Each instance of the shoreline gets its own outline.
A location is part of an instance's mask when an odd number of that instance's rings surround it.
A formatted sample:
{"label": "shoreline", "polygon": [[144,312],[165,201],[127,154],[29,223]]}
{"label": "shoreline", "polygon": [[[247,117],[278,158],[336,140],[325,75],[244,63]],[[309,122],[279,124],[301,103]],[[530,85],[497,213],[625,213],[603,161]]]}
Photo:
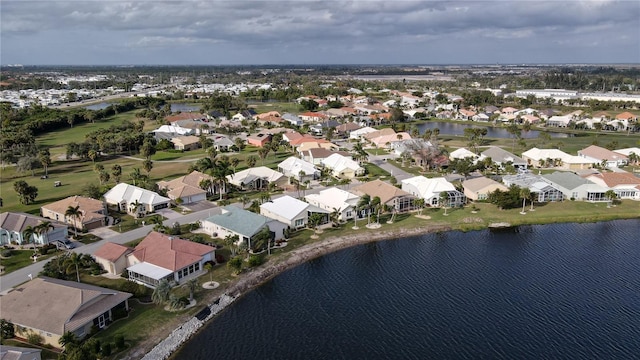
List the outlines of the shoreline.
{"label": "shoreline", "polygon": [[[283,273],[316,258],[344,249],[355,246],[380,241],[405,238],[424,234],[456,230],[447,225],[433,225],[370,233],[368,237],[358,234],[342,237],[330,237],[324,240],[305,245],[288,253],[284,254],[273,263],[269,262],[259,267],[249,270],[242,274],[240,278],[230,284],[221,296],[202,310],[210,309],[210,313],[202,320],[198,320],[198,314],[191,317],[174,330],[165,338],[151,349],[144,352],[143,360],[168,359],[176,352],[195,334],[213,318],[231,304],[254,289]],[[137,350],[133,355],[141,353]]]}
{"label": "shoreline", "polygon": [[[484,225],[473,229],[464,229],[446,224],[431,224],[431,225],[375,232],[364,231],[360,233],[342,237],[329,237],[321,241],[308,244],[284,254],[259,267],[251,269],[243,273],[240,278],[230,283],[222,295],[215,301],[207,306],[212,312],[203,320],[198,320],[196,315],[183,322],[159,343],[142,353],[146,355],[141,359],[169,359],[194,335],[213,318],[236,300],[247,294],[251,291],[281,274],[311,260],[351,247],[374,242],[398,239],[433,233],[453,231],[470,231],[491,230],[489,226]],[[565,221],[569,223],[598,222],[639,219],[636,217],[605,219],[590,221]],[[521,223],[510,225],[511,227],[546,224]],[[184,331],[186,327],[188,334]]]}

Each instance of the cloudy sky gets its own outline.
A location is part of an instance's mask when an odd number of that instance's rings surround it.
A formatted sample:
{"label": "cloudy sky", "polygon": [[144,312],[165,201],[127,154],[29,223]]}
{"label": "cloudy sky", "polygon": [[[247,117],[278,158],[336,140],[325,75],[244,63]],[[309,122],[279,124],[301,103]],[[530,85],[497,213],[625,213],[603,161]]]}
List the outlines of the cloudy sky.
{"label": "cloudy sky", "polygon": [[539,1],[505,0],[483,1],[380,1],[376,0],[218,1],[169,1],[155,0],[123,1],[103,0],[65,1],[1,0],[0,5],[0,63],[5,64],[46,65],[177,64],[429,64],[512,63],[640,63],[640,0],[606,1],[579,1],[573,0]]}

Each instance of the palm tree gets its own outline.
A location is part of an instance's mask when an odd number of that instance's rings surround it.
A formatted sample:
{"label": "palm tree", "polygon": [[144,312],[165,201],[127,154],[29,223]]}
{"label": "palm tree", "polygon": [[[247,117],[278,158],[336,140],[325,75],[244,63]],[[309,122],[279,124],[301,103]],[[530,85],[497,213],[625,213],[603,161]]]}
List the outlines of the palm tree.
{"label": "palm tree", "polygon": [[77,237],[78,233],[77,232],[78,227],[77,226],[77,221],[82,215],[82,211],[80,211],[79,206],[80,205],[73,207],[74,206],[69,206],[65,212],[64,216],[66,217],[64,218],[70,218],[73,220],[75,237]]}
{"label": "palm tree", "polygon": [[161,279],[152,293],[152,301],[157,304],[161,304],[166,302],[169,298],[171,290],[171,285],[167,279]]}
{"label": "palm tree", "polygon": [[132,181],[133,181],[133,185],[136,186],[138,181],[140,180],[142,175],[140,169],[141,168],[133,168],[132,171],[129,176]]}
{"label": "palm tree", "polygon": [[[384,205],[384,204],[381,203],[381,201],[380,197],[376,196],[371,201],[371,208],[373,208],[376,214],[376,223],[379,223],[380,212]],[[369,223],[370,217],[369,219],[368,217],[368,225]]]}
{"label": "palm tree", "polygon": [[204,264],[205,271],[206,269],[210,277],[210,283],[213,282],[212,277],[213,274],[212,273],[213,265],[209,262],[208,262]]}
{"label": "palm tree", "polygon": [[143,164],[143,169],[147,172],[147,176],[149,176],[150,172],[153,168],[153,161],[149,160],[151,159],[147,159],[143,161],[142,166]]}
{"label": "palm tree", "polygon": [[[44,244],[48,244],[49,242],[48,237],[48,233],[56,228],[53,225],[50,221],[42,221],[39,225],[35,227],[36,232],[39,236],[43,238],[43,242]],[[35,247],[35,242],[34,245]]]}
{"label": "palm tree", "polygon": [[605,193],[605,197],[609,200],[608,203],[607,207],[610,208],[613,202],[617,197],[617,195],[614,190],[607,190]]}
{"label": "palm tree", "polygon": [[340,211],[339,209],[334,207],[332,212],[330,214],[330,219],[335,227],[340,227],[341,223],[340,218]]}
{"label": "palm tree", "polygon": [[367,211],[367,215],[368,217],[370,207],[371,205],[371,198],[368,194],[364,194],[360,199],[357,204],[356,207],[356,219],[358,216],[358,212],[361,210],[365,209]]}
{"label": "palm tree", "polygon": [[447,207],[449,199],[449,194],[447,191],[443,191],[439,193],[439,202],[442,208],[443,206],[444,210],[444,214],[446,217],[447,213]]}
{"label": "palm tree", "polygon": [[135,218],[139,218],[140,216],[140,206],[142,205],[136,198],[135,202],[129,204],[129,211],[133,213]]}
{"label": "palm tree", "polygon": [[212,189],[213,183],[211,179],[204,179],[199,182],[199,187],[207,192],[207,195],[211,195],[212,193]]}
{"label": "palm tree", "polygon": [[523,200],[523,207],[521,212],[520,213],[524,215],[525,213],[526,215],[525,208],[526,200],[531,196],[531,192],[528,188],[524,187],[520,189],[520,196]]}
{"label": "palm tree", "polygon": [[308,219],[308,223],[309,227],[313,229],[314,233],[315,236],[317,232],[317,228],[320,224],[323,218],[323,215],[319,213],[313,213]]}
{"label": "palm tree", "polygon": [[529,200],[530,202],[530,211],[534,211],[534,202],[537,197],[538,197],[538,193],[532,192],[530,192]]}
{"label": "palm tree", "polygon": [[254,155],[249,155],[245,160],[247,164],[248,168],[249,166],[250,168],[255,166],[257,162],[257,157]]}
{"label": "palm tree", "polygon": [[111,171],[111,175],[112,175],[116,183],[118,183],[120,179],[120,177],[122,173],[122,167],[118,164],[114,164],[112,167]]}
{"label": "palm tree", "polygon": [[418,207],[419,209],[419,214],[421,217],[425,203],[425,199],[421,198],[419,198],[414,200],[414,206]]}
{"label": "palm tree", "polygon": [[215,161],[215,166],[211,171],[211,175],[219,186],[218,190],[219,192],[219,200],[223,200],[223,193],[226,193],[226,187],[229,181],[226,176],[233,175],[233,171],[230,166],[229,159],[225,156],[220,158]]}
{"label": "palm tree", "polygon": [[36,228],[30,225],[26,227],[25,228],[22,233],[23,238],[23,242],[27,243],[32,242],[34,251],[34,255],[35,253],[35,241],[34,236],[36,233]]}
{"label": "palm tree", "polygon": [[71,274],[75,271],[77,278],[77,282],[80,282],[79,269],[80,265],[84,264],[83,263],[83,258],[81,254],[77,253],[73,253],[69,256],[68,256],[64,262],[64,264],[66,268],[66,274],[70,275]]}
{"label": "palm tree", "polygon": [[190,294],[189,297],[189,301],[192,302],[193,302],[194,298],[193,297],[195,292],[198,288],[199,284],[198,285],[198,280],[195,278],[188,280],[186,284],[187,288],[188,289]]}
{"label": "palm tree", "polygon": [[66,331],[60,338],[58,342],[61,346],[66,347],[67,345],[76,344],[78,343],[78,339],[74,332]]}

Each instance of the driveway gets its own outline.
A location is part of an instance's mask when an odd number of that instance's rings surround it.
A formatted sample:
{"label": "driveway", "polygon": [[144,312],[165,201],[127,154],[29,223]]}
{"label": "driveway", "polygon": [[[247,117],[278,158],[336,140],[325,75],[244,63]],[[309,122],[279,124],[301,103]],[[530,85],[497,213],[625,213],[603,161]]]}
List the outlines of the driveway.
{"label": "driveway", "polygon": [[196,212],[204,210],[208,210],[216,207],[217,205],[207,200],[204,200],[184,205],[181,205],[182,207],[187,209],[192,212]]}
{"label": "driveway", "polygon": [[91,230],[88,232],[102,239],[105,239],[110,238],[121,234],[116,231],[112,230],[105,226],[95,229]]}

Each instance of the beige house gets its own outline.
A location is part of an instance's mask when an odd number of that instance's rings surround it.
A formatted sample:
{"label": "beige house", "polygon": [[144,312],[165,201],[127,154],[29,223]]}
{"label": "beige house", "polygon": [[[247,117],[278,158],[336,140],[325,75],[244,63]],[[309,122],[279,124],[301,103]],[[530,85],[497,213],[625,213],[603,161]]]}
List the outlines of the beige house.
{"label": "beige house", "polygon": [[[105,205],[103,201],[81,196],[72,196],[41,207],[41,212],[43,217],[66,223],[77,229],[84,229],[89,230],[98,228],[106,225],[107,217],[108,213]],[[81,213],[81,216],[76,218],[64,216],[69,207],[77,207]]]}
{"label": "beige house", "polygon": [[476,178],[463,181],[462,185],[464,189],[464,195],[469,199],[474,201],[483,200],[487,200],[489,193],[496,191],[494,190],[508,191],[508,188],[504,185],[489,178],[485,177],[480,177]]}
{"label": "beige house", "polygon": [[107,242],[94,253],[93,255],[97,263],[99,263],[110,275],[119,275],[127,268],[127,262],[126,255],[130,254],[134,249],[122,245],[111,242]]}
{"label": "beige house", "polygon": [[381,203],[392,207],[395,211],[400,212],[412,210],[415,207],[413,203],[416,197],[408,192],[400,189],[390,184],[380,180],[375,180],[353,187],[350,191],[359,196],[367,195],[372,199],[376,197],[380,198]]}
{"label": "beige house", "polygon": [[41,360],[41,354],[42,350],[40,349],[0,345],[0,360]]}
{"label": "beige house", "polygon": [[71,332],[81,339],[91,332],[93,326],[102,329],[114,320],[112,309],[119,308],[128,311],[128,300],[132,294],[81,283],[44,277],[39,277],[18,286],[12,291],[2,297],[0,303],[0,312],[3,318],[15,325],[16,335],[25,338],[31,333],[39,334],[42,338],[44,344],[60,347],[59,340],[61,336],[67,332]]}
{"label": "beige house", "polygon": [[[207,194],[214,194],[219,193],[219,186],[216,185],[214,178],[209,175],[196,171],[194,171],[189,174],[170,181],[159,181],[157,186],[161,189],[166,189],[168,197],[173,200],[181,199],[184,204],[193,203],[199,201],[206,200]],[[208,189],[201,188],[200,185],[204,180],[209,180],[211,185]]]}
{"label": "beige house", "polygon": [[171,141],[173,143],[176,150],[181,150],[186,151],[198,149],[200,146],[200,141],[199,137],[191,135],[185,136],[180,136],[172,138]]}

